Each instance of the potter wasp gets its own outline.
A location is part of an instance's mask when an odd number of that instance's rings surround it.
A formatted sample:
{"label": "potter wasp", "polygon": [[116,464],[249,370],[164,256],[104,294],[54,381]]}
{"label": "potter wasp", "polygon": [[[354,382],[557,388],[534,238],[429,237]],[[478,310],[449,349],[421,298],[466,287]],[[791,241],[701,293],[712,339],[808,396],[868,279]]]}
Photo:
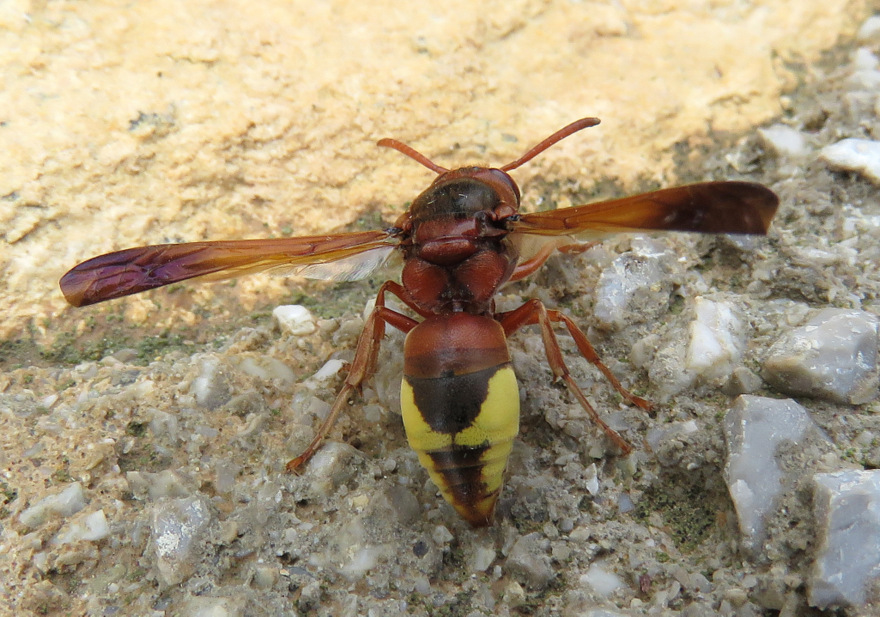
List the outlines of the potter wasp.
{"label": "potter wasp", "polygon": [[[136,247],[99,256],[73,267],[59,282],[66,299],[74,306],[89,305],[197,277],[220,279],[282,266],[298,268],[302,275],[343,281],[364,277],[396,250],[403,258],[401,282],[386,281],[378,291],[376,302],[359,338],[349,371],[328,415],[308,447],[286,467],[295,471],[315,453],[352,395],[375,370],[380,343],[388,326],[406,333],[401,394],[402,415],[407,439],[443,496],[474,527],[490,525],[507,461],[519,427],[519,394],[506,338],[524,326],[538,325],[552,372],[621,452],[627,454],[632,447],[598,415],[569,372],[553,327],[561,325],[570,333],[580,353],[600,371],[627,402],[648,411],[651,403],[629,392],[606,367],[581,329],[566,315],[533,299],[510,311],[496,311],[493,297],[503,284],[530,276],[555,252],[583,251],[584,237],[615,232],[656,231],[745,234],[765,234],[779,204],[775,193],[761,185],[744,182],[704,182],[620,199],[536,213],[519,213],[520,191],[509,173],[565,137],[599,122],[596,118],[583,118],[558,131],[514,161],[498,168],[475,166],[447,170],[398,140],[384,139],[377,144],[400,151],[439,175],[389,229],[289,238],[197,242]],[[390,293],[413,312],[406,315],[385,305]]]}

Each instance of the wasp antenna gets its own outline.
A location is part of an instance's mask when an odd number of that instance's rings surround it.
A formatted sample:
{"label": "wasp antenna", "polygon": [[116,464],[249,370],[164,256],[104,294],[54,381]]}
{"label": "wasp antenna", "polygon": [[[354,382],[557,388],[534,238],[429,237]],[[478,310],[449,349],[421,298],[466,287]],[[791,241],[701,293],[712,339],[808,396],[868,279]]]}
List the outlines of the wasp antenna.
{"label": "wasp antenna", "polygon": [[418,162],[424,166],[438,174],[446,173],[449,170],[434,163],[425,156],[415,150],[411,147],[395,139],[389,138],[383,138],[377,142],[377,146],[391,148],[396,150]]}
{"label": "wasp antenna", "polygon": [[599,118],[587,117],[576,121],[559,130],[533,147],[518,159],[500,168],[500,170],[506,172],[517,168],[522,165],[561,140],[580,130],[594,126],[600,123]]}

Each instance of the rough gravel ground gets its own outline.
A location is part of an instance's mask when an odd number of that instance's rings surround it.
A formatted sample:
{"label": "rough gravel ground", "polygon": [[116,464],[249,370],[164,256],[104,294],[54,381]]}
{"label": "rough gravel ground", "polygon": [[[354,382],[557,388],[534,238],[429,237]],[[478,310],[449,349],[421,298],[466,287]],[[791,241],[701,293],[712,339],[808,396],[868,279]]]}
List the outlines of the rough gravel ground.
{"label": "rough gravel ground", "polygon": [[[339,385],[340,375],[302,380],[333,358],[350,359],[365,307],[381,278],[355,285],[303,285],[303,298],[317,318],[314,332],[296,335],[281,331],[266,313],[253,316],[252,323],[205,343],[172,328],[161,351],[133,345],[92,361],[19,367],[0,376],[3,440],[30,444],[20,458],[6,458],[1,497],[3,529],[0,590],[19,614],[167,615],[688,615],[862,615],[878,610],[875,606],[821,612],[806,605],[806,588],[817,540],[808,486],[790,491],[758,554],[744,552],[722,473],[726,456],[720,422],[731,403],[730,393],[709,383],[674,392],[667,386],[681,368],[665,357],[632,353],[645,338],[664,344],[685,336],[695,295],[731,301],[741,313],[750,340],[743,365],[757,375],[770,344],[812,309],[835,305],[878,312],[878,188],[858,174],[832,171],[813,155],[797,162],[771,152],[755,131],[678,144],[679,176],[687,180],[715,178],[758,180],[777,191],[783,202],[769,238],[743,244],[726,238],[675,236],[656,240],[678,257],[667,283],[624,316],[616,332],[597,328],[591,313],[600,272],[634,240],[618,237],[580,256],[555,258],[531,280],[504,289],[503,307],[535,296],[570,313],[587,329],[605,361],[626,384],[659,403],[653,416],[622,405],[614,392],[562,336],[568,361],[593,402],[637,447],[627,459],[617,456],[561,386],[552,384],[537,332],[526,330],[510,340],[523,398],[522,426],[493,528],[473,531],[442,501],[406,443],[395,402],[402,336],[388,335],[379,373],[336,425],[329,443],[299,477],[283,473],[283,464],[307,442]],[[801,129],[815,149],[846,136],[874,135],[880,130],[875,111],[848,90],[852,45],[835,50],[787,98],[782,122]],[[878,431],[876,401],[857,407],[808,399],[800,400],[835,443],[818,461],[793,451],[786,463],[820,471],[847,466],[877,467],[877,448],[854,440],[864,430]],[[23,495],[58,493],[76,481],[86,490],[79,511],[53,514],[32,530],[20,522]],[[524,190],[575,204],[586,197],[575,186],[536,180]],[[693,419],[698,431],[671,433],[650,450],[644,436]],[[72,541],[61,542],[64,531],[80,525]],[[784,396],[759,384],[758,394]],[[89,539],[90,520],[101,540]],[[107,529],[92,516],[102,510]]]}

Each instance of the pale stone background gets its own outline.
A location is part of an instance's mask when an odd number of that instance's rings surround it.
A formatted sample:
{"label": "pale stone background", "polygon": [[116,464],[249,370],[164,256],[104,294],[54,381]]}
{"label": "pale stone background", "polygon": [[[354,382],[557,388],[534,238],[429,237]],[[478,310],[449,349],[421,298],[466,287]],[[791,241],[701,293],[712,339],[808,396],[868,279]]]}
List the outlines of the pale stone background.
{"label": "pale stone background", "polygon": [[[581,116],[598,115],[604,123],[562,144],[515,174],[526,188],[530,178],[577,180],[583,185],[608,177],[627,187],[644,178],[672,184],[672,144],[713,131],[743,131],[780,114],[780,94],[801,79],[787,67],[812,60],[853,29],[866,12],[866,0],[777,0],[576,2],[535,0],[431,3],[267,2],[5,2],[0,5],[0,292],[0,338],[19,337],[27,325],[43,344],[83,315],[66,307],[56,281],[70,266],[93,255],[138,244],[266,236],[285,230],[295,235],[342,229],[367,209],[378,209],[388,221],[431,180],[423,168],[373,143],[388,135],[408,142],[446,166],[485,161],[506,162],[554,130]],[[155,295],[125,301],[126,317],[159,326],[197,321],[191,306],[218,293],[218,286],[201,286],[184,306],[155,313]],[[244,311],[287,292],[282,278],[250,277],[234,289]]]}

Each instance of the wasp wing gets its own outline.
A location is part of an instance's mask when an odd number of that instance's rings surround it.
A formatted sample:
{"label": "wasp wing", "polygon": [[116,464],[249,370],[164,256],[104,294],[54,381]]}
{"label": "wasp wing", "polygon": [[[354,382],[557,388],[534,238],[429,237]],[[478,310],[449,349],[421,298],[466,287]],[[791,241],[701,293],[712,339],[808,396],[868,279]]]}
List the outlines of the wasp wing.
{"label": "wasp wing", "polygon": [[75,306],[83,306],[121,297],[197,277],[203,277],[215,280],[239,276],[243,274],[277,268],[303,269],[315,277],[349,281],[362,277],[383,262],[397,245],[389,231],[371,231],[278,239],[217,241],[157,245],[127,249],[95,257],[76,266],[61,278],[60,287],[68,302]]}
{"label": "wasp wing", "polygon": [[770,189],[758,184],[743,182],[709,182],[659,190],[654,192],[624,198],[556,210],[525,214],[510,226],[511,232],[549,236],[605,235],[612,232],[643,231],[675,231],[709,233],[752,234],[765,234],[778,206],[778,198]]}

